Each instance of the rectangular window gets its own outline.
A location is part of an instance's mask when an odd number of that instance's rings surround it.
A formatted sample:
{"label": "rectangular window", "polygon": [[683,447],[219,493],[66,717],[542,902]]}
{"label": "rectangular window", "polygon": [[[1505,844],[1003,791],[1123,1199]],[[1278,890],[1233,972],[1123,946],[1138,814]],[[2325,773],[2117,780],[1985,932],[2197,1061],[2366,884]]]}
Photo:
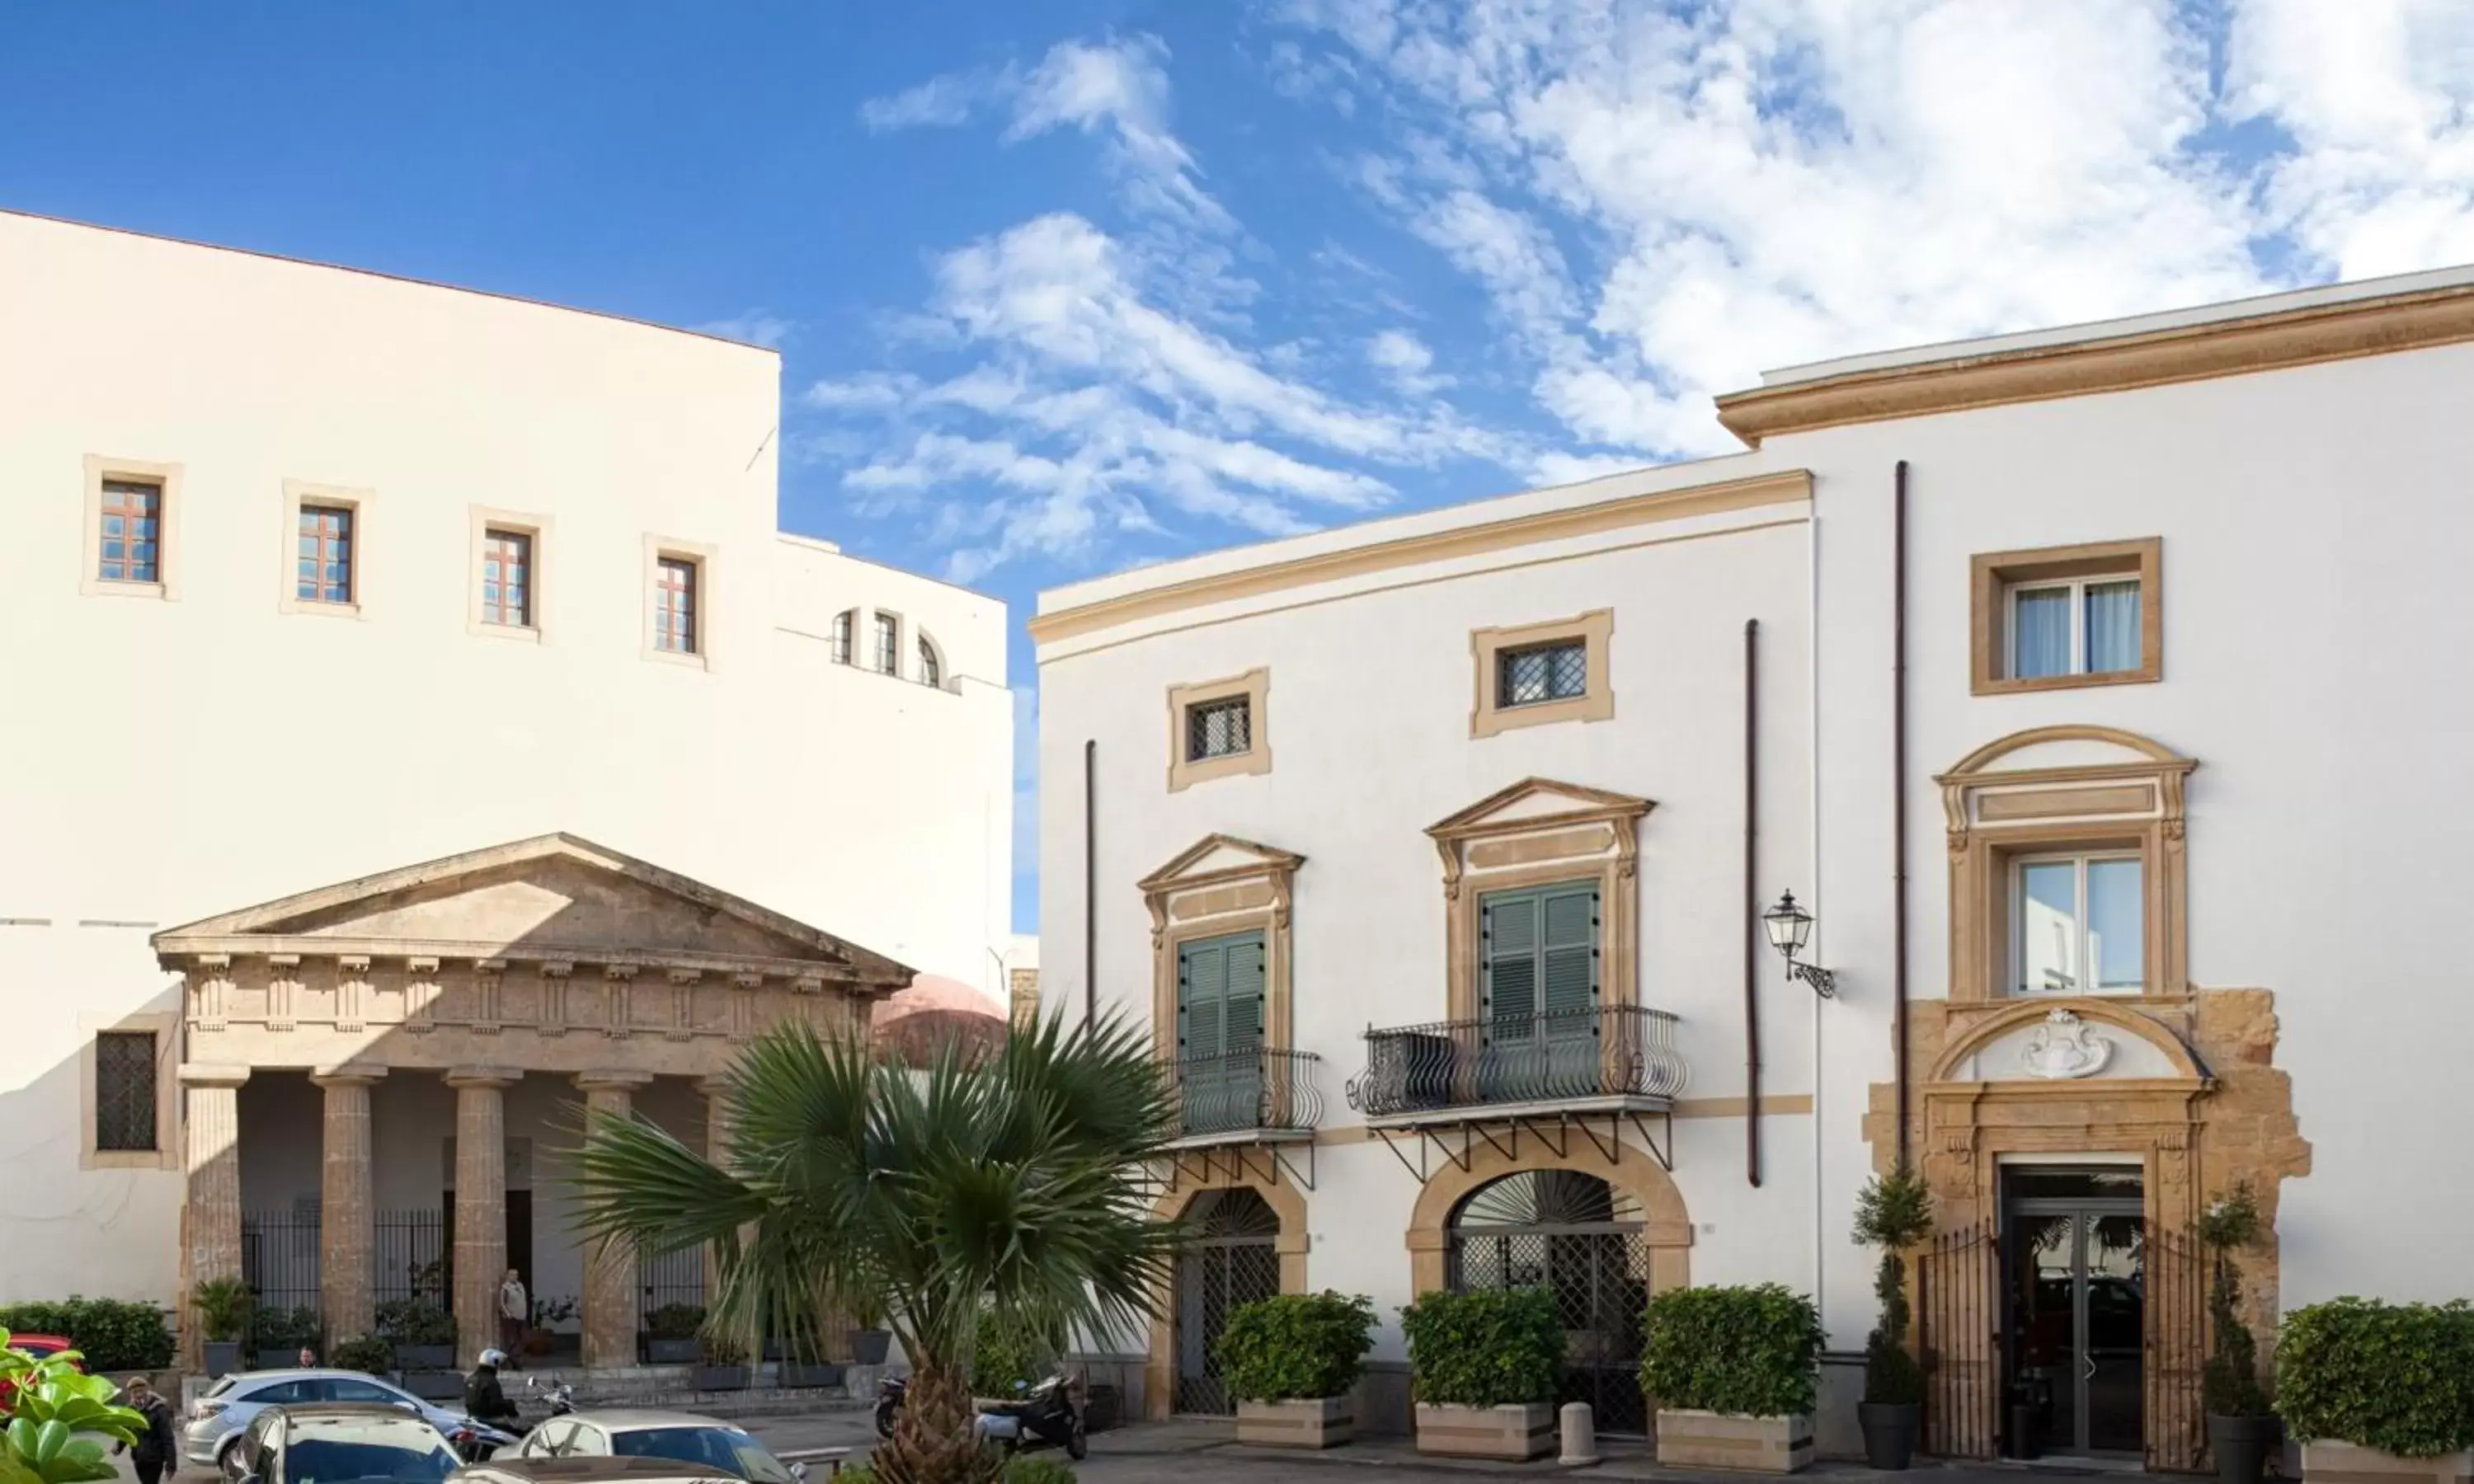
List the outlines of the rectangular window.
{"label": "rectangular window", "polygon": [[2141,585],[2137,578],[2108,578],[2014,586],[2010,589],[2010,678],[2025,680],[2137,671],[2143,663]]}
{"label": "rectangular window", "polygon": [[665,556],[658,561],[653,597],[656,650],[687,656],[696,654],[700,638],[698,628],[697,563],[692,560]]}
{"label": "rectangular window", "polygon": [[523,628],[533,627],[532,587],[532,537],[526,533],[492,528],[485,533],[482,556],[482,621],[490,625]]}
{"label": "rectangular window", "polygon": [[1487,1052],[1476,1070],[1479,1095],[1490,1103],[1589,1095],[1602,1090],[1599,1014],[1599,889],[1589,882],[1486,894],[1479,901],[1479,1031]]}
{"label": "rectangular window", "polygon": [[151,1032],[111,1032],[97,1034],[95,1045],[95,1147],[98,1152],[154,1152],[158,1150],[156,1035]]}
{"label": "rectangular window", "polygon": [[2015,993],[2137,993],[2144,988],[2144,871],[2136,853],[2029,858],[2017,864],[2014,886]]}
{"label": "rectangular window", "polygon": [[1585,640],[1574,639],[1551,644],[1503,651],[1498,654],[1497,705],[1506,707],[1578,698],[1588,694],[1588,647]]}
{"label": "rectangular window", "polygon": [[831,637],[831,658],[834,662],[846,665],[853,662],[854,622],[854,610],[844,610],[833,619]]}
{"label": "rectangular window", "polygon": [[302,504],[299,510],[296,596],[299,601],[351,605],[354,592],[353,511],[348,507]]}
{"label": "rectangular window", "polygon": [[1189,706],[1186,712],[1186,761],[1194,762],[1232,756],[1246,754],[1250,748],[1250,701],[1246,695]]}
{"label": "rectangular window", "polygon": [[1177,965],[1177,1085],[1181,1134],[1210,1133],[1256,1126],[1261,1106],[1266,963],[1264,935],[1254,931],[1179,944]]}
{"label": "rectangular window", "polygon": [[163,490],[159,482],[105,478],[101,485],[98,578],[105,581],[153,584],[159,582]]}
{"label": "rectangular window", "polygon": [[889,675],[895,674],[898,666],[898,620],[892,615],[880,613],[875,616],[874,625],[875,646],[874,666],[882,673]]}

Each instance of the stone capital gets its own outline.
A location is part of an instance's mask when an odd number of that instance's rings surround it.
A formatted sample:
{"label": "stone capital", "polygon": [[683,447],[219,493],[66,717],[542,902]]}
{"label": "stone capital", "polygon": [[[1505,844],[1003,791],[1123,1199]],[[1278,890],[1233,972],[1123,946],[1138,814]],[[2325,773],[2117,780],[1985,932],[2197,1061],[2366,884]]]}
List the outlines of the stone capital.
{"label": "stone capital", "polygon": [[182,1086],[192,1088],[219,1088],[237,1089],[249,1080],[253,1068],[245,1065],[226,1064],[183,1063],[178,1067],[177,1077]]}
{"label": "stone capital", "polygon": [[577,1089],[585,1091],[603,1090],[632,1091],[651,1084],[653,1073],[633,1070],[613,1069],[587,1071],[574,1074],[572,1080]]}
{"label": "stone capital", "polygon": [[520,1081],[523,1074],[521,1068],[485,1065],[468,1065],[451,1068],[443,1075],[448,1086],[460,1089],[468,1087],[503,1089]]}
{"label": "stone capital", "polygon": [[313,1084],[322,1088],[333,1086],[368,1086],[385,1078],[389,1069],[385,1066],[361,1064],[342,1064],[312,1068],[309,1079]]}
{"label": "stone capital", "polygon": [[735,1079],[727,1074],[712,1074],[698,1078],[695,1084],[698,1092],[709,1099],[717,1099],[729,1096],[735,1086]]}

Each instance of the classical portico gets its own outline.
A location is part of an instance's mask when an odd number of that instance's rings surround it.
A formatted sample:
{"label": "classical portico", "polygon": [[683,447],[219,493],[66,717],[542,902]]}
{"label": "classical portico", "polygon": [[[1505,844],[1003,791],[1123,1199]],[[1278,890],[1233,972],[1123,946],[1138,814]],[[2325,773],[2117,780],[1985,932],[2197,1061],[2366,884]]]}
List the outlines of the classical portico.
{"label": "classical portico", "polygon": [[[498,1340],[496,1291],[509,1261],[510,1148],[509,1107],[520,1091],[527,1106],[618,1113],[658,1092],[672,1106],[699,1098],[704,1137],[719,1152],[723,1080],[743,1043],[766,1026],[797,1019],[830,1035],[862,1031],[870,1002],[910,982],[910,969],[777,913],[573,836],[559,834],[499,846],[302,894],[156,934],[159,963],[184,974],[182,1301],[198,1282],[244,1274],[244,1156],[264,1143],[317,1139],[315,1170],[276,1194],[314,1212],[315,1303],[329,1343],[372,1332],[379,1265],[375,1215],[380,1185],[419,1181],[447,1207],[438,1257],[449,1261],[459,1364]],[[633,1253],[597,1247],[581,1255],[582,1357],[589,1366],[636,1364],[640,1281]],[[412,1173],[376,1151],[410,1147],[379,1110],[429,1098],[442,1113],[449,1159]],[[242,1116],[243,1102],[281,1083],[303,1114],[259,1130]],[[571,1146],[579,1117],[532,1114],[546,1142]],[[183,1346],[196,1361],[197,1326],[182,1324]],[[546,1239],[577,1242],[564,1226]]]}

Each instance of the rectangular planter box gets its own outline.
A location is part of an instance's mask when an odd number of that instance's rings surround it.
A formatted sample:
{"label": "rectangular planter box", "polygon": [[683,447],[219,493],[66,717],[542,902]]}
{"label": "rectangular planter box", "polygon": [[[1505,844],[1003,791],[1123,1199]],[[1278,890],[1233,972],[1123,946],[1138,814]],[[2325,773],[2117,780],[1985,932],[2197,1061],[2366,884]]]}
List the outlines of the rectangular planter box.
{"label": "rectangular planter box", "polygon": [[706,1391],[744,1390],[748,1384],[748,1369],[742,1365],[697,1365],[694,1371],[692,1383],[695,1390]]}
{"label": "rectangular planter box", "polygon": [[831,1388],[842,1385],[845,1373],[840,1365],[829,1362],[783,1361],[778,1371],[779,1384],[784,1387],[808,1388]]}
{"label": "rectangular planter box", "polygon": [[452,1345],[398,1345],[395,1350],[396,1363],[400,1370],[451,1370],[454,1365],[454,1352]]}
{"label": "rectangular planter box", "polygon": [[204,1343],[204,1364],[209,1379],[242,1370],[241,1346],[238,1342],[219,1342],[209,1341]]}
{"label": "rectangular planter box", "polygon": [[453,1370],[406,1371],[402,1383],[413,1395],[425,1400],[440,1401],[459,1400],[464,1394],[464,1376]]}
{"label": "rectangular planter box", "polygon": [[647,1363],[654,1365],[695,1364],[701,1352],[699,1342],[691,1337],[684,1339],[646,1339],[645,1346]]}
{"label": "rectangular planter box", "polygon": [[255,1352],[254,1369],[264,1371],[295,1369],[299,1367],[299,1347],[260,1349]]}
{"label": "rectangular planter box", "polygon": [[2365,1447],[2344,1443],[2314,1441],[2300,1446],[2305,1484],[2459,1484],[2474,1475],[2474,1451],[2462,1451],[2431,1458],[2407,1458]]}
{"label": "rectangular planter box", "polygon": [[1330,1448],[1352,1441],[1354,1429],[1353,1396],[1322,1399],[1271,1401],[1241,1400],[1238,1405],[1236,1438],[1240,1444],[1316,1449]]}
{"label": "rectangular planter box", "polygon": [[1753,1417],[1691,1410],[1661,1410],[1657,1414],[1658,1463],[1667,1468],[1718,1468],[1776,1473],[1798,1472],[1812,1464],[1814,1428],[1809,1415]]}
{"label": "rectangular planter box", "polygon": [[1419,1403],[1416,1405],[1418,1451],[1424,1454],[1526,1461],[1554,1453],[1558,1445],[1556,1411],[1551,1403],[1539,1403],[1480,1408]]}

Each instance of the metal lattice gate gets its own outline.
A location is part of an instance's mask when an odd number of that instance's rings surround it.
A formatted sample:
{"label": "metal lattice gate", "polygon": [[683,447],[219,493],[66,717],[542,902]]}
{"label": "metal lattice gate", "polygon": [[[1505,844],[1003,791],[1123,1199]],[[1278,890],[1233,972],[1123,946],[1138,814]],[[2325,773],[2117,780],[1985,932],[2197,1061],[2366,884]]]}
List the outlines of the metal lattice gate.
{"label": "metal lattice gate", "polygon": [[1472,1194],[1455,1214],[1445,1280],[1455,1291],[1514,1287],[1544,1287],[1554,1298],[1565,1335],[1565,1359],[1557,1402],[1588,1401],[1601,1433],[1645,1435],[1650,1420],[1638,1375],[1651,1264],[1645,1227],[1628,1208],[1618,1210],[1616,1194],[1604,1181],[1568,1171],[1540,1171],[1512,1175]]}
{"label": "metal lattice gate", "polygon": [[1197,1234],[1178,1256],[1176,1266],[1176,1368],[1175,1411],[1233,1416],[1235,1403],[1222,1380],[1216,1347],[1230,1312],[1240,1304],[1278,1295],[1280,1287],[1276,1238],[1280,1228],[1277,1217],[1256,1192],[1243,1187],[1206,1192],[1198,1199],[1195,1213]]}
{"label": "metal lattice gate", "polygon": [[2145,1462],[2151,1471],[2198,1472],[2212,1467],[2200,1381],[2208,1342],[2207,1290],[2211,1268],[2206,1250],[2195,1233],[2150,1232],[2144,1244],[2141,1275],[2145,1314],[2147,1417]]}
{"label": "metal lattice gate", "polygon": [[1918,1261],[1918,1312],[1927,1380],[1924,1418],[1924,1452],[1946,1458],[1989,1458],[1995,1455],[2000,1430],[2000,1407],[1998,1244],[1989,1231],[1970,1228],[1935,1235]]}

